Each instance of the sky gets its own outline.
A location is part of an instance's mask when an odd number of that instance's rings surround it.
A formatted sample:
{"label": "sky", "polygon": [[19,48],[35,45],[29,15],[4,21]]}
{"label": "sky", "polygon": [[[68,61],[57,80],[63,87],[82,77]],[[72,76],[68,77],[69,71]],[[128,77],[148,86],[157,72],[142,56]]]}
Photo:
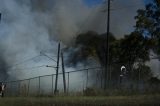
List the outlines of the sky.
{"label": "sky", "polygon": [[[98,5],[104,2],[105,0],[83,0],[90,7]],[[150,3],[152,0],[143,0],[145,4],[147,4]],[[111,0],[111,1],[116,1],[116,0]],[[124,0],[121,1],[123,2]],[[107,0],[106,0],[107,1]]]}
{"label": "sky", "polygon": [[[105,0],[84,0],[85,3],[89,6],[95,6],[95,5],[103,3]],[[144,3],[150,3],[152,1],[150,0],[144,0]]]}
{"label": "sky", "polygon": [[[139,9],[143,9],[144,8],[144,4],[148,2],[145,0],[111,0],[111,10],[110,28],[111,26],[110,30],[113,34],[119,38],[124,36],[124,34],[128,34],[132,31],[134,30],[135,22],[136,24],[134,17],[138,14],[135,12]],[[96,27],[92,29],[102,29],[106,28],[106,23],[108,22],[105,22],[107,18],[107,14],[105,11],[104,14],[101,12],[99,12],[103,9],[100,10],[96,12],[95,11],[91,14],[96,14],[95,16],[91,16],[96,18],[92,19],[91,18],[92,22],[90,23],[94,23],[96,24],[90,26],[94,27]],[[90,7],[95,7],[99,5],[99,6],[104,3],[105,0],[84,0],[85,3]],[[104,32],[100,30],[96,32]],[[103,10],[107,7],[105,6]],[[106,32],[106,29],[105,30]]]}
{"label": "sky", "polygon": [[94,6],[98,4],[100,4],[105,0],[84,0],[85,3],[89,6]]}
{"label": "sky", "polygon": [[146,4],[151,2],[153,0],[144,0],[144,1]]}

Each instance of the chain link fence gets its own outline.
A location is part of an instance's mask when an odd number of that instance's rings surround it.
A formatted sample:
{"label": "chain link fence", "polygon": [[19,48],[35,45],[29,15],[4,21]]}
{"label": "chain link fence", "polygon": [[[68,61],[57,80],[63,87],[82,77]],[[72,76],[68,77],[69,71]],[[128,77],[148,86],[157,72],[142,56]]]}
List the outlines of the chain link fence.
{"label": "chain link fence", "polygon": [[[51,74],[53,75],[48,75],[40,76],[32,78],[21,80],[11,81],[5,82],[6,86],[5,95],[8,96],[31,96],[46,95],[50,96],[54,94],[55,86],[55,82],[56,74]],[[65,76],[66,88],[67,93],[71,93],[80,92],[82,93],[85,89],[89,87],[100,88],[102,87],[103,75],[102,70],[104,70],[100,67],[95,67],[97,68],[90,68],[79,70],[65,72]],[[58,75],[58,83],[57,85],[59,94],[60,93],[64,93],[64,88],[63,75],[64,74],[60,73]]]}

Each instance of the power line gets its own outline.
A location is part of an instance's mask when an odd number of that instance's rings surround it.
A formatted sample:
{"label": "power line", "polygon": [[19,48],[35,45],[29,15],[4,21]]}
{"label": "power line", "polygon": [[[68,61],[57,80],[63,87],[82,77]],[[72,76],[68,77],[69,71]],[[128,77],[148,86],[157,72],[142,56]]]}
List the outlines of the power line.
{"label": "power line", "polygon": [[138,4],[140,5],[129,5],[122,7],[116,8],[112,8],[111,11],[114,12],[118,10],[119,11],[126,9],[133,8],[133,7],[142,6],[142,4]]}
{"label": "power line", "polygon": [[41,66],[37,66],[25,68],[16,69],[16,71],[29,70],[31,70],[39,68],[46,67],[48,65],[39,65]]}
{"label": "power line", "polygon": [[64,73],[72,73],[76,72],[85,71],[93,69],[101,69],[103,67],[95,67],[91,68],[88,68],[76,70],[68,71]]}
{"label": "power line", "polygon": [[[123,9],[129,9],[135,7],[142,6],[144,4],[140,3],[137,4],[131,3],[131,5],[123,5],[123,7],[118,7],[112,8],[109,10],[113,12],[118,10],[119,11]],[[104,9],[101,11],[106,12],[107,12],[107,9]],[[102,4],[103,7],[105,5],[103,4]],[[105,4],[106,5],[106,2]],[[113,3],[113,5],[114,5],[114,4]],[[106,6],[105,6],[105,7],[106,7]]]}
{"label": "power line", "polygon": [[32,71],[39,68],[47,68],[49,66],[47,65],[39,65],[41,66],[36,66],[24,68],[15,69],[15,71],[17,71],[30,70],[31,71],[32,69]]}
{"label": "power line", "polygon": [[41,55],[45,56],[55,62],[58,62],[56,60],[50,57],[43,52],[40,52]]}
{"label": "power line", "polygon": [[14,67],[25,63],[31,61],[40,56],[42,55],[38,55],[36,56],[35,56],[31,58],[25,60],[15,64],[12,66],[8,66],[7,69],[13,68]]}
{"label": "power line", "polygon": [[[38,57],[44,56],[51,59],[55,61],[54,59],[48,56],[43,54],[44,55],[40,54],[36,56],[30,58],[17,63],[11,66],[8,66],[7,69],[10,69],[20,65],[28,62],[33,60]],[[57,57],[56,55],[55,57]]]}

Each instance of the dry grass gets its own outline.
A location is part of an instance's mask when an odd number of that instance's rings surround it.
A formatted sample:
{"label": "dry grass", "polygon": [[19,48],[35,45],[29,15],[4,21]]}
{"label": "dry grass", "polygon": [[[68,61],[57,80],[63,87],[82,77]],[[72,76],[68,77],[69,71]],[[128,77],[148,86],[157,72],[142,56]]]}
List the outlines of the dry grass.
{"label": "dry grass", "polygon": [[12,97],[0,98],[0,106],[147,106],[159,106],[160,104],[160,95],[143,95],[139,96],[116,96],[100,97],[94,96],[96,97],[88,97],[80,96],[82,97],[70,96],[66,96],[48,97]]}

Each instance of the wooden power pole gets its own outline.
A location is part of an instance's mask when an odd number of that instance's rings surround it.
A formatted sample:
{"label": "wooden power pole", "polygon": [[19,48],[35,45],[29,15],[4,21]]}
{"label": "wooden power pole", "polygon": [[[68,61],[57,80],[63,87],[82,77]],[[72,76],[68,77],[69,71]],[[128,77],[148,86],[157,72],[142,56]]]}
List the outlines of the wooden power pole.
{"label": "wooden power pole", "polygon": [[[104,76],[105,74],[104,79],[104,89],[108,88],[107,87],[107,83],[110,83],[109,82],[109,38],[110,24],[110,0],[108,0],[108,4],[107,15],[107,28],[106,41],[106,52],[105,50],[106,58],[106,62],[105,69],[105,73]],[[108,84],[108,85],[109,85],[110,84]]]}
{"label": "wooden power pole", "polygon": [[57,61],[57,65],[56,74],[55,87],[54,93],[55,95],[58,91],[57,89],[58,79],[59,67],[59,63],[60,51],[60,43],[58,44],[58,48]]}
{"label": "wooden power pole", "polygon": [[2,14],[0,12],[0,23],[1,21]]}
{"label": "wooden power pole", "polygon": [[64,61],[63,56],[63,52],[61,50],[61,55],[62,63],[62,67],[63,79],[64,91],[65,94],[66,92],[66,83],[65,72]]}

